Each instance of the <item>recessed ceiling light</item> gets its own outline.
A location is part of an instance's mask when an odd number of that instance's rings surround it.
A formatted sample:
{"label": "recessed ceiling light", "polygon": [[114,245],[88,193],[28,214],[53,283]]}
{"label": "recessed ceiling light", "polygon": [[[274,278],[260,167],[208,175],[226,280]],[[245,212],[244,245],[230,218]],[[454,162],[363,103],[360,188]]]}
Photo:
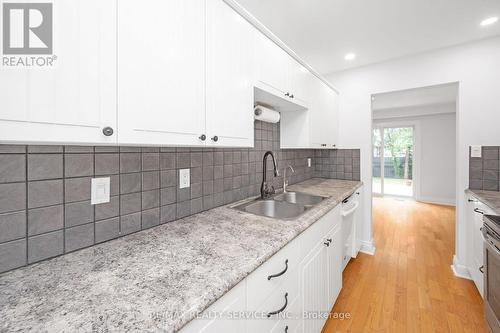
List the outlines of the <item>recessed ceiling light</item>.
{"label": "recessed ceiling light", "polygon": [[346,59],[344,60],[350,61],[354,60],[356,58],[356,54],[354,53],[350,53],[346,54],[344,58]]}
{"label": "recessed ceiling light", "polygon": [[498,17],[492,17],[485,19],[482,21],[481,21],[480,25],[482,26],[486,26],[496,23],[498,21]]}

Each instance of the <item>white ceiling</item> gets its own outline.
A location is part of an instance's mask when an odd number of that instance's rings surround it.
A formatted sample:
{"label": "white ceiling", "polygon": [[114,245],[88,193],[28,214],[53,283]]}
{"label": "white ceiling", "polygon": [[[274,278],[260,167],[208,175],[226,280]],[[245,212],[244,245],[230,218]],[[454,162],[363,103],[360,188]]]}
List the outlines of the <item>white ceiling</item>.
{"label": "white ceiling", "polygon": [[[488,27],[480,27],[479,23],[485,18],[492,16],[500,16],[500,0],[237,0],[243,6],[317,71],[324,74],[383,61],[399,57],[485,38],[500,34],[500,22]],[[357,58],[349,63],[343,57],[349,52],[356,52]]]}
{"label": "white ceiling", "polygon": [[440,85],[404,90],[372,95],[372,111],[423,106],[448,104],[456,102],[458,91],[458,84],[445,84]]}

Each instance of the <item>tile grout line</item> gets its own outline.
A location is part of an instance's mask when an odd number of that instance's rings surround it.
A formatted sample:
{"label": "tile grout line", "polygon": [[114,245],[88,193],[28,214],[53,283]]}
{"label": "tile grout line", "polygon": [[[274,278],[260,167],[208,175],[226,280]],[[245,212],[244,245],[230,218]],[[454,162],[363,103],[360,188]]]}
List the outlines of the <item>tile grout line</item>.
{"label": "tile grout line", "polygon": [[25,216],[25,243],[26,241],[25,248],[26,248],[25,263],[23,266],[27,266],[28,264],[28,254],[29,250],[28,243],[28,206],[29,208],[28,201],[29,200],[28,193],[28,147],[27,145],[24,147],[25,151],[25,192],[26,190],[25,197],[25,209],[26,207]]}

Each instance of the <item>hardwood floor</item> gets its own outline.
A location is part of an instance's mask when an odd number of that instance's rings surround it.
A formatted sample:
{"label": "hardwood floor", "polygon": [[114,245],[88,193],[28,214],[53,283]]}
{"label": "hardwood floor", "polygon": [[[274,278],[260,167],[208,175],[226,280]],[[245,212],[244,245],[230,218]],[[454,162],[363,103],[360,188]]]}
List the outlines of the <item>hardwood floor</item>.
{"label": "hardwood floor", "polygon": [[483,316],[482,299],[472,281],[455,277],[450,267],[454,250],[455,228],[455,209],[451,207],[435,205],[385,198],[375,198],[373,205],[373,234],[377,253],[373,256],[360,253],[356,259],[351,260],[343,273],[343,289],[332,311],[334,313],[349,313],[351,318],[340,320],[333,317],[328,320],[323,329],[323,333],[348,332],[487,332]]}

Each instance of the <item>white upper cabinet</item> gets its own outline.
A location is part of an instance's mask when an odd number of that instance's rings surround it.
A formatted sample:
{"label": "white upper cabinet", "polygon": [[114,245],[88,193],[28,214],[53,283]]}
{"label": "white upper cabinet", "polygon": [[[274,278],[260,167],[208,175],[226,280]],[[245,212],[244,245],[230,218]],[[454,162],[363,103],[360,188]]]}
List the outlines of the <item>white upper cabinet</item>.
{"label": "white upper cabinet", "polygon": [[205,143],[199,138],[205,131],[205,1],[195,0],[147,0],[138,2],[131,0],[119,0],[118,5],[118,122],[119,130],[118,139],[120,144],[189,145],[200,145]]}
{"label": "white upper cabinet", "polygon": [[[49,54],[11,55],[17,59],[35,58],[54,59],[52,66],[39,62],[43,66],[0,66],[0,143],[10,142],[21,143],[45,143],[94,144],[116,143],[116,23],[115,19],[116,0],[67,0],[54,2],[52,6],[53,22],[53,51]],[[16,47],[45,47],[51,43],[32,35],[25,41],[21,35]],[[109,136],[103,134],[104,127],[111,127],[115,133]],[[42,24],[46,22],[49,11],[41,11]],[[15,11],[10,11],[11,20]]]}
{"label": "white upper cabinet", "polygon": [[[255,28],[225,3],[221,0],[207,0],[207,49],[206,62],[207,66],[206,79],[206,125],[207,145],[219,146],[253,146],[254,138],[253,104],[254,100],[253,88],[255,79],[255,60],[253,55],[255,35]],[[216,136],[218,141],[213,141]]]}
{"label": "white upper cabinet", "polygon": [[257,87],[302,106],[307,107],[308,98],[307,93],[307,86],[310,72],[293,58],[285,51],[277,45],[265,35],[258,33],[256,42],[255,53],[255,57],[257,61]]}
{"label": "white upper cabinet", "polygon": [[333,148],[337,147],[338,133],[338,96],[336,92],[320,80],[315,80],[312,86],[313,98],[310,104],[310,109],[308,110],[310,118],[310,140],[312,148]]}
{"label": "white upper cabinet", "polygon": [[255,58],[257,62],[257,85],[279,96],[284,98],[286,93],[291,93],[287,89],[289,59],[287,53],[266,36],[257,31],[255,53]]}

